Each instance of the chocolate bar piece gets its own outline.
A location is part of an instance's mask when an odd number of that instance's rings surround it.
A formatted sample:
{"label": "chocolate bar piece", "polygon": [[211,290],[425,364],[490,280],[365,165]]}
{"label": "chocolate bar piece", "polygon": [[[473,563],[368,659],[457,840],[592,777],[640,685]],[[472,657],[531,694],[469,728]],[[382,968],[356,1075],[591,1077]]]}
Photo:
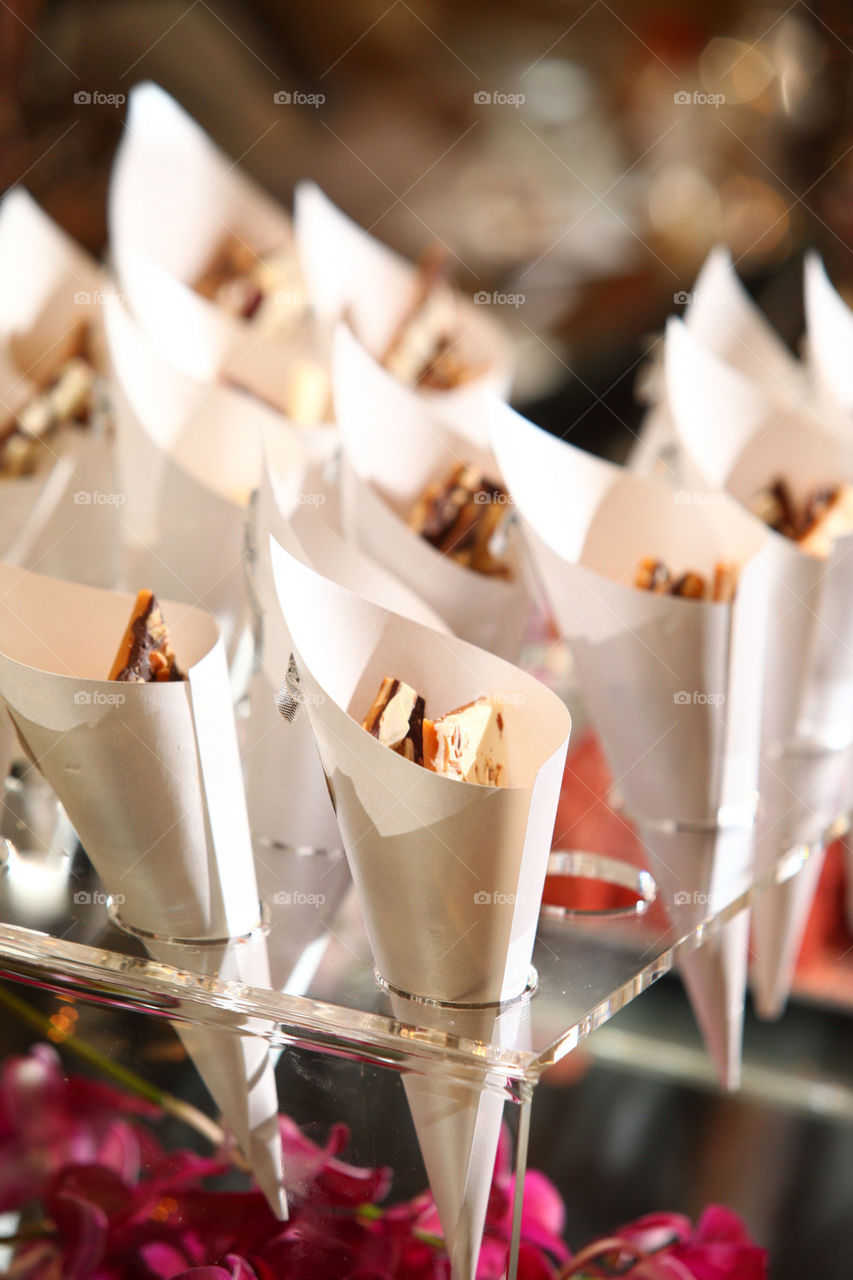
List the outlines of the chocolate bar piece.
{"label": "chocolate bar piece", "polygon": [[115,681],[131,683],[164,682],[186,680],[185,675],[178,669],[168,630],[163,619],[159,603],[151,589],[141,589],[138,594],[133,611],[108,678]]}
{"label": "chocolate bar piece", "polygon": [[671,581],[670,572],[663,562],[653,557],[643,557],[636,571],[635,584],[638,588],[658,594],[666,594],[670,589]]}
{"label": "chocolate bar piece", "polygon": [[844,484],[834,489],[817,491],[808,502],[804,511],[802,526],[797,540],[801,548],[809,554],[823,559],[830,555],[836,538],[853,531],[853,486]]}
{"label": "chocolate bar piece", "polygon": [[428,769],[468,782],[491,786],[507,786],[507,756],[504,716],[497,703],[490,699],[480,699],[449,712],[435,721],[424,720],[424,761]]}
{"label": "chocolate bar piece", "polygon": [[423,732],[425,701],[413,688],[396,678],[384,677],[376,698],[362,723],[362,727],[391,749],[420,765],[424,764],[423,751]]}
{"label": "chocolate bar piece", "polygon": [[793,497],[787,484],[783,479],[777,479],[770,485],[756,494],[750,504],[750,510],[771,528],[787,537],[796,537],[797,519]]}
{"label": "chocolate bar piece", "polygon": [[492,786],[507,786],[507,757],[504,716],[499,699],[480,699],[460,707],[433,721],[425,717],[425,701],[413,688],[396,678],[384,677],[378,693],[362,724],[363,728],[382,743],[411,761],[430,770],[468,782]]}
{"label": "chocolate bar piece", "polygon": [[715,566],[713,579],[710,585],[703,575],[689,569],[675,579],[665,563],[653,557],[643,557],[636,570],[634,584],[637,588],[661,595],[669,595],[690,599],[729,603],[734,599],[737,585],[738,571],[736,566],[725,562],[718,562]]}
{"label": "chocolate bar piece", "polygon": [[464,359],[459,349],[460,328],[456,299],[449,282],[449,253],[442,245],[428,246],[418,265],[415,298],[396,329],[381,359],[383,366],[404,382],[433,390],[449,390],[477,376],[484,368]]}
{"label": "chocolate bar piece", "polygon": [[81,356],[74,356],[62,362],[47,382],[21,406],[0,432],[0,473],[9,476],[26,475],[33,471],[45,447],[45,440],[62,425],[83,426],[87,424],[93,411],[96,382],[96,373],[90,362]]}
{"label": "chocolate bar piece", "polygon": [[305,311],[307,299],[294,252],[287,245],[261,255],[233,234],[218,249],[212,260],[195,285],[196,292],[212,301],[233,316],[253,321],[256,327],[270,333],[280,332],[290,328]]}
{"label": "chocolate bar piece", "polygon": [[784,479],[777,480],[754,496],[749,508],[775,531],[797,542],[803,551],[818,558],[825,558],[830,554],[836,537],[853,531],[853,486],[845,484],[817,489],[798,505],[791,494],[790,488]]}
{"label": "chocolate bar piece", "polygon": [[508,495],[501,485],[488,480],[476,469],[464,463],[456,466],[445,480],[428,486],[411,511],[408,523],[412,529],[437,549],[466,567],[492,576],[509,577],[511,571],[502,542],[502,537],[510,504]]}

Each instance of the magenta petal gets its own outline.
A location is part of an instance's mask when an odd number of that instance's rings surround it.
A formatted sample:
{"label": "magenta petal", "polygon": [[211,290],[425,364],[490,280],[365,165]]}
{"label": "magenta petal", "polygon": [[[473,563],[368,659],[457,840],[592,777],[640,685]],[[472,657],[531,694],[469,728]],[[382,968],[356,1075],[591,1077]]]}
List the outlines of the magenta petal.
{"label": "magenta petal", "polygon": [[104,1255],[107,1237],[108,1223],[106,1214],[99,1206],[76,1196],[68,1194],[58,1194],[53,1198],[52,1213],[59,1236],[64,1245],[62,1274],[63,1280],[89,1280]]}
{"label": "magenta petal", "polygon": [[734,1243],[752,1243],[747,1227],[741,1218],[729,1208],[719,1205],[709,1205],[703,1212],[693,1237],[693,1243],[703,1243],[707,1241],[726,1241]]}
{"label": "magenta petal", "polygon": [[692,1223],[686,1216],[674,1213],[660,1212],[642,1217],[631,1223],[619,1228],[614,1234],[648,1252],[656,1252],[673,1243],[690,1240],[693,1230]]}

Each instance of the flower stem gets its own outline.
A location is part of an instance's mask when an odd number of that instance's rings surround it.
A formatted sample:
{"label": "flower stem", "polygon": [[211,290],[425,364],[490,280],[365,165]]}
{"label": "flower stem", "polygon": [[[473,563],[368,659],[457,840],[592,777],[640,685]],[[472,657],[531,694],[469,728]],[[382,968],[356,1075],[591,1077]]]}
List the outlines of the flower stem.
{"label": "flower stem", "polygon": [[152,1103],[197,1131],[214,1146],[221,1146],[226,1139],[223,1129],[197,1108],[160,1089],[132,1070],[114,1061],[80,1036],[72,1033],[64,1033],[59,1040],[50,1020],[4,986],[0,985],[0,1003],[27,1025],[48,1037],[53,1043],[61,1045],[115,1081],[128,1091]]}

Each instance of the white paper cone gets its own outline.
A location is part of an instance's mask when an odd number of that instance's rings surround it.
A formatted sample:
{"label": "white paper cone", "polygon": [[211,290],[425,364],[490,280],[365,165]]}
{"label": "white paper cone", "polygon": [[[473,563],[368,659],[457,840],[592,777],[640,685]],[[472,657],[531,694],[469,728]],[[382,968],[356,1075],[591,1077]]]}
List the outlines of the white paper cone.
{"label": "white paper cone", "polygon": [[[0,202],[0,277],[4,282],[0,305],[0,400],[6,410],[17,411],[58,364],[74,352],[84,327],[88,324],[95,349],[102,345],[102,308],[104,281],[97,264],[54,223],[24,190],[16,186]],[[37,471],[26,478],[0,478],[0,555],[8,562],[96,585],[113,586],[118,568],[115,478],[110,443],[102,424],[87,431],[69,429],[53,434]]]}
{"label": "white paper cone", "polygon": [[[408,1072],[403,1075],[403,1083],[447,1247],[453,1280],[474,1280],[484,1228],[505,1103],[499,1078],[485,1074],[481,1086],[451,1082],[439,1076]],[[516,1043],[524,1036],[529,1017],[529,1006],[522,1001],[499,1012],[492,1010],[453,1011],[412,1002],[392,994],[391,1001],[395,1016],[403,1022],[487,1043]]]}
{"label": "white paper cone", "polygon": [[[513,998],[526,987],[570,724],[569,714],[559,699],[524,672],[453,637],[447,637],[374,605],[326,580],[274,545],[273,561],[279,595],[296,649],[306,710],[316,734],[378,972],[396,990],[433,999],[478,1004]],[[421,692],[431,711],[456,707],[481,694],[502,696],[511,786],[495,788],[462,783],[422,768],[382,746],[359,725],[384,676],[394,672]],[[413,912],[427,924],[412,930]]]}
{"label": "white paper cone", "polygon": [[[242,1036],[178,1021],[172,1024],[249,1164],[254,1177],[277,1218],[288,1217],[278,1120],[278,1098],[272,1059],[266,1042],[256,1035]],[[146,939],[146,950],[158,961],[223,980],[267,989],[271,986],[266,937],[259,931],[251,937],[194,950],[188,959],[186,948]]]}
{"label": "white paper cone", "polygon": [[164,357],[189,376],[201,381],[228,378],[283,410],[290,401],[289,386],[292,378],[308,366],[327,383],[308,322],[294,321],[294,328],[285,334],[267,331],[256,322],[231,315],[192,288],[223,242],[234,236],[263,255],[273,249],[294,248],[294,293],[302,294],[290,219],[283,209],[216,147],[200,127],[158,86],[145,82],[131,91],[125,132],[116,158],[109,196],[110,239],[116,272],[127,302]]}
{"label": "white paper cone", "polygon": [[[685,934],[697,928],[707,918],[720,912],[748,890],[752,881],[754,833],[750,827],[712,832],[664,830],[646,825],[639,818],[638,828],[649,856],[662,900],[672,923]],[[739,1088],[751,913],[745,909],[723,924],[717,932],[678,964],[698,1023],[722,1088],[731,1091]]]}
{"label": "white paper cone", "polygon": [[[666,907],[677,918],[675,892],[705,895],[740,871],[744,849],[749,852],[757,792],[769,537],[730,500],[691,501],[688,494],[597,459],[537,429],[505,406],[495,404],[492,439],[556,618],[570,643],[584,697],[631,815],[654,831],[660,823],[723,831],[727,839],[702,834],[699,866],[687,834],[673,845],[675,863],[668,874],[658,835],[648,834],[647,847],[656,860],[655,872],[671,882]],[[691,568],[708,575],[717,561],[739,564],[739,588],[733,605],[681,600],[640,591],[632,586],[637,563],[651,554],[678,571]],[[726,1081],[734,1076],[728,1046],[739,1041],[738,1003],[716,990],[721,968],[710,959],[691,965],[692,995],[709,1048]],[[737,974],[737,966],[725,956],[725,973]],[[709,988],[700,1002],[698,986],[705,981]]]}
{"label": "white paper cone", "polygon": [[[414,267],[348,218],[311,182],[302,182],[296,189],[294,208],[295,233],[301,265],[316,314],[327,328],[346,318],[360,342],[378,360],[384,353],[417,294],[417,279]],[[485,314],[489,310],[459,296],[459,316],[462,335],[459,346],[484,372],[455,390],[440,392],[412,392],[406,397],[439,401],[450,411],[464,413],[473,393],[486,389],[501,396],[508,395],[512,372],[512,352],[504,332]],[[485,433],[478,442],[485,446]]]}
{"label": "white paper cone", "polygon": [[316,745],[307,717],[301,716],[282,733],[282,723],[274,704],[286,670],[293,645],[278,602],[269,548],[270,535],[307,564],[351,590],[441,631],[446,630],[440,619],[391,575],[341,539],[333,526],[326,523],[323,515],[333,507],[334,488],[315,467],[308,475],[298,501],[278,484],[269,469],[264,470],[255,511],[255,544],[251,571],[259,616],[261,668],[254,677],[250,693],[251,712],[245,758],[249,804],[253,832],[278,844],[313,849],[338,849],[340,839]]}
{"label": "white paper cone", "polygon": [[[523,672],[486,653],[381,608],[317,575],[273,542],[272,551],[277,588],[298,655],[304,706],[317,738],[377,969],[394,992],[477,1005],[511,999],[525,990],[570,726],[569,713],[554,695]],[[407,1090],[451,1255],[455,1280],[470,1280],[474,1276],[500,1124],[499,1101],[473,1091],[410,1079]],[[381,677],[396,670],[425,696],[428,708],[456,706],[482,691],[503,694],[510,787],[477,787],[432,773],[390,751],[360,728],[361,703],[369,706]],[[493,1024],[495,1008],[475,1015]],[[346,647],[337,642],[342,631],[350,638]]]}
{"label": "white paper cone", "polygon": [[339,428],[347,465],[344,480],[344,517],[347,533],[368,554],[425,601],[458,636],[509,659],[516,657],[531,607],[523,579],[521,559],[510,529],[510,554],[514,561],[514,580],[508,581],[472,571],[442,554],[408,527],[405,517],[428,483],[445,477],[460,461],[480,467],[489,478],[499,479],[494,456],[444,425],[444,416],[422,399],[411,405],[406,389],[377,366],[343,325],[336,331],[333,376]]}
{"label": "white paper cone", "polygon": [[[246,934],[259,925],[260,910],[223,646],[213,619],[200,611],[162,602],[177,656],[187,681],[161,684],[121,684],[105,679],[130,615],[134,596],[65,583],[0,565],[0,688],[26,753],[51,785],[126,924],[149,936],[157,956],[181,954],[157,938],[219,939]],[[199,1055],[199,1068],[251,1161],[256,1135],[265,1154],[258,1174],[268,1195],[275,1146],[261,1100],[250,1098],[258,1086],[254,1077],[239,1077],[231,1046],[216,1061],[217,1047],[201,1033],[187,1045]]]}
{"label": "white paper cone", "polygon": [[[803,554],[792,541],[771,533],[770,546],[773,563],[762,732],[762,810],[756,852],[758,873],[768,873],[788,846],[816,842],[849,801],[840,759],[849,742],[853,700],[853,625],[848,608],[853,584],[853,536],[839,538],[825,562]],[[799,500],[818,488],[853,479],[853,453],[839,440],[820,430],[794,408],[774,405],[763,390],[723,364],[674,321],[667,332],[667,374],[669,398],[686,454],[697,475],[745,504],[770,481],[783,475]],[[766,1012],[781,1007],[815,887],[809,872],[768,891],[755,920],[757,1006]],[[792,754],[798,742],[810,749]]]}
{"label": "white paper cone", "polygon": [[300,437],[279,414],[252,397],[228,387],[195,383],[166,362],[115,295],[109,296],[105,307],[118,436],[117,449],[121,489],[127,500],[120,512],[126,545],[125,577],[129,583],[150,585],[158,595],[203,605],[217,616],[231,656],[249,616],[243,566],[248,501],[260,478],[265,454],[285,485],[295,494],[308,456]]}
{"label": "white paper cone", "polygon": [[807,382],[804,368],[788,349],[752,300],[738,276],[728,249],[718,245],[709,254],[695,282],[683,320],[691,335],[731,367],[759,384],[774,400],[782,403],[799,401],[805,395]]}
{"label": "white paper cone", "polygon": [[808,253],[804,263],[804,291],[809,364],[817,377],[816,406],[823,420],[849,444],[853,438],[853,370],[850,359],[850,352],[853,341],[853,312],[831,284],[822,261],[815,253]]}

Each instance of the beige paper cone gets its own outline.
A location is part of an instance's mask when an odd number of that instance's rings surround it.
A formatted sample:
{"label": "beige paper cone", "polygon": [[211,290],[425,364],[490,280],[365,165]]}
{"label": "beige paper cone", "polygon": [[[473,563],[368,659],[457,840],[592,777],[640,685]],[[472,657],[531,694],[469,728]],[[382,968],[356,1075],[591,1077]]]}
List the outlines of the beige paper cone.
{"label": "beige paper cone", "polygon": [[[752,880],[754,832],[749,827],[714,832],[666,831],[647,826],[639,818],[638,825],[669,919],[684,934],[697,928],[702,921],[724,909],[748,890]],[[678,964],[699,1026],[722,1088],[730,1092],[739,1088],[749,945],[750,910],[740,911],[703,944]]]}
{"label": "beige paper cone", "polygon": [[[158,938],[219,939],[246,934],[259,925],[260,911],[223,647],[213,618],[198,611],[165,601],[163,605],[178,659],[187,674],[187,681],[159,684],[121,684],[106,680],[135,597],[62,582],[0,565],[0,688],[25,751],[55,791],[126,925],[148,935],[160,955]],[[252,1081],[238,1078],[230,1049],[215,1066],[197,1038],[201,1073],[210,1080],[216,1101],[245,1142],[244,1153],[251,1160],[253,1140],[247,1096]],[[261,1119],[265,1157],[260,1175],[269,1189],[267,1117]]]}
{"label": "beige paper cone", "polygon": [[[304,181],[297,186],[294,204],[294,229],[301,266],[316,315],[327,328],[346,318],[358,339],[373,356],[380,359],[416,297],[418,286],[414,267],[369,234],[336,208],[315,184]],[[459,388],[445,392],[409,391],[408,402],[413,404],[413,397],[442,403],[449,411],[464,414],[472,396],[484,389],[501,396],[508,395],[512,374],[512,351],[505,333],[485,314],[488,310],[458,294],[460,338],[456,347],[484,371]],[[479,442],[485,446],[485,434]]]}
{"label": "beige paper cone", "polygon": [[361,549],[381,564],[436,611],[456,635],[509,659],[516,656],[531,609],[513,530],[509,532],[510,559],[514,576],[511,582],[470,570],[442,554],[409,528],[405,518],[428,484],[444,477],[460,462],[472,463],[490,478],[499,479],[494,456],[456,433],[429,400],[409,404],[409,393],[374,362],[345,327],[338,327],[335,337],[333,378],[338,422],[347,465],[344,480],[344,521],[347,532]]}
{"label": "beige paper cone", "polygon": [[[50,219],[23,189],[15,187],[0,202],[0,277],[4,282],[0,306],[0,400],[8,411],[19,410],[43,379],[75,349],[84,325],[88,325],[96,352],[102,344],[102,309],[104,281],[96,263]],[[18,478],[0,478],[0,554],[4,560],[58,576],[103,586],[113,586],[118,569],[117,491],[110,444],[104,420],[85,431],[67,429],[54,434],[34,475]]]}
{"label": "beige paper cone", "polygon": [[[763,799],[756,851],[756,872],[767,875],[787,847],[820,841],[825,829],[849,804],[843,765],[853,707],[853,630],[848,607],[853,585],[852,537],[839,538],[826,562],[809,557],[781,535],[769,535],[772,565],[762,733],[762,766],[759,784]],[[840,440],[822,431],[794,407],[779,408],[761,387],[727,367],[675,322],[667,332],[667,377],[670,402],[688,461],[697,476],[746,504],[758,490],[781,474],[791,483],[798,498],[822,486],[853,480],[853,455]],[[809,871],[769,891],[755,917],[754,938],[757,1006],[767,1012],[783,1005],[816,884]]]}
{"label": "beige paper cone", "polygon": [[[675,892],[708,894],[712,881],[727,883],[729,849],[736,838],[750,849],[757,788],[768,561],[766,532],[728,500],[698,502],[660,482],[623,471],[538,430],[504,406],[494,405],[493,438],[495,450],[522,519],[529,545],[557,620],[570,643],[586,701],[630,813],[641,825],[676,824],[719,835],[702,834],[701,876],[689,833],[676,831],[667,908],[677,921]],[[632,586],[636,565],[645,554],[659,558],[678,572],[690,567],[709,575],[718,560],[740,565],[739,588],[733,605],[680,600],[639,591]],[[717,985],[739,969],[727,959],[723,968],[709,960],[691,965],[692,994],[711,1054],[732,1080],[730,1044],[739,1043],[742,995],[734,1002]],[[649,834],[647,844],[660,875],[668,868],[660,853],[660,836]],[[739,967],[745,979],[745,941]],[[701,982],[709,987],[699,1002]]]}
{"label": "beige paper cone", "polygon": [[[476,1006],[510,1000],[525,991],[571,722],[563,703],[527,674],[487,653],[381,608],[318,575],[272,543],[276,585],[297,654],[304,708],[315,732],[377,970],[393,992]],[[428,708],[458,706],[480,693],[501,695],[508,754],[509,787],[476,786],[431,773],[382,746],[353,719],[369,706],[383,676],[393,671],[423,693]],[[409,1090],[415,1120],[454,1263],[454,1280],[470,1280],[479,1247],[496,1146],[494,1109],[488,1102],[415,1084]],[[344,648],[336,640],[343,630],[350,640]]]}
{"label": "beige paper cone", "polygon": [[251,568],[260,634],[261,670],[255,674],[250,692],[250,720],[245,758],[252,832],[293,848],[338,849],[340,840],[313,734],[306,716],[299,717],[283,731],[275,702],[293,645],[278,603],[269,548],[270,535],[307,564],[351,590],[441,631],[446,630],[441,620],[383,569],[347,543],[323,517],[333,508],[334,488],[316,467],[308,474],[298,500],[278,483],[267,467],[263,473],[255,510],[255,543]]}
{"label": "beige paper cone", "polygon": [[146,583],[161,595],[208,607],[218,619],[232,657],[248,617],[243,561],[249,496],[259,483],[265,454],[288,490],[295,494],[308,457],[300,437],[279,414],[249,396],[231,388],[196,383],[168,364],[114,294],[106,303],[107,336],[115,390],[119,472],[127,502],[120,513],[126,541],[125,576],[131,584]]}
{"label": "beige paper cone", "polygon": [[[513,998],[525,990],[570,725],[568,713],[558,698],[524,672],[453,637],[443,636],[372,604],[321,577],[273,545],[273,561],[279,597],[297,651],[306,711],[314,728],[378,971],[391,987],[406,993],[455,1003],[480,1004]],[[465,784],[414,765],[366,734],[355,717],[365,714],[384,675],[393,671],[424,693],[428,709],[458,706],[481,693],[502,697],[511,786],[498,788]],[[429,927],[412,931],[411,911],[416,909]],[[350,639],[343,653],[337,638],[344,630]]]}
{"label": "beige paper cone", "polygon": [[[409,1072],[402,1079],[451,1262],[452,1280],[474,1280],[503,1118],[505,1102],[499,1077],[485,1075],[481,1086],[447,1080],[442,1077]],[[395,1016],[401,1021],[487,1043],[517,1043],[527,1026],[530,1006],[522,1002],[500,1010],[473,1010],[461,1012],[415,1003],[392,994],[391,1001]]]}
{"label": "beige paper cone", "polygon": [[[310,322],[300,306],[304,290],[293,245],[290,220],[284,209],[243,173],[166,92],[154,84],[143,83],[131,91],[126,126],[114,167],[109,199],[110,238],[116,273],[129,306],[165,358],[189,376],[203,382],[221,377],[232,380],[281,409],[295,403],[290,382],[307,369],[323,383],[320,400],[328,399],[328,380],[313,339]],[[295,304],[294,322],[283,332],[265,329],[258,320],[232,316],[192,288],[221,245],[232,235],[262,255],[272,250],[293,248],[292,292]]]}
{"label": "beige paper cone", "polygon": [[822,421],[850,445],[853,438],[853,375],[849,355],[853,338],[853,312],[831,284],[823,262],[815,253],[808,253],[804,263],[804,287],[808,354],[809,364],[817,379],[814,400]]}
{"label": "beige paper cone", "polygon": [[729,250],[717,245],[709,254],[695,282],[683,320],[692,336],[732,368],[760,385],[776,402],[790,403],[800,401],[806,392],[807,383],[804,369],[770,325],[751,298],[737,275]]}
{"label": "beige paper cone", "polygon": [[[278,1121],[278,1098],[272,1058],[266,1042],[254,1035],[239,1036],[233,1033],[176,1022],[174,1027],[218,1109],[227,1122],[273,1212],[281,1219],[288,1218]],[[265,989],[271,987],[266,938],[260,931],[249,938],[197,949],[188,957],[186,947],[145,939],[146,950],[158,961],[223,980],[247,984]]]}

